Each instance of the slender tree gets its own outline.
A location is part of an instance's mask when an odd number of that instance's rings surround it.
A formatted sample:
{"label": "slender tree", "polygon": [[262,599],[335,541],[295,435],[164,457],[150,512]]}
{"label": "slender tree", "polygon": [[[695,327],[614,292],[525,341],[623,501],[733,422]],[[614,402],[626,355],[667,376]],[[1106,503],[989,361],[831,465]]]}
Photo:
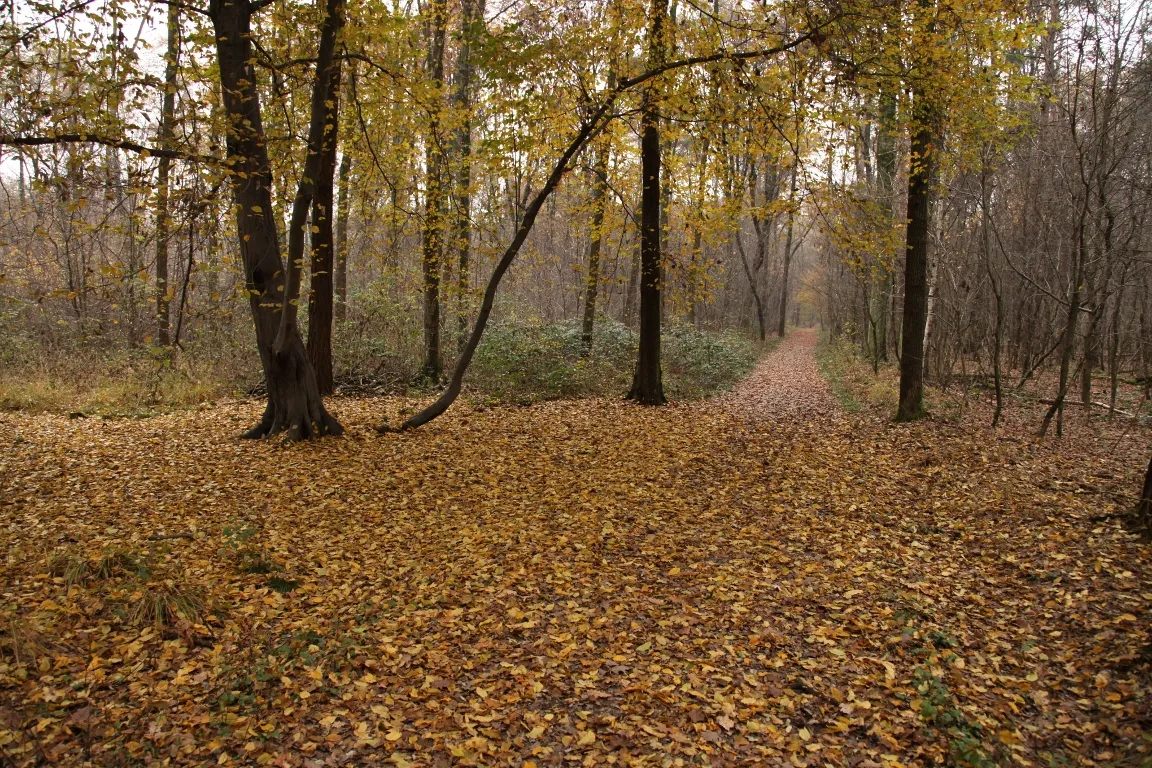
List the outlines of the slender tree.
{"label": "slender tree", "polygon": [[454,79],[453,107],[457,111],[459,123],[453,135],[452,150],[454,162],[455,208],[454,231],[457,254],[457,346],[462,347],[466,341],[471,309],[471,250],[472,228],[471,194],[472,180],[472,130],[473,72],[472,49],[484,19],[485,0],[461,0],[460,42]]}
{"label": "slender tree", "polygon": [[[171,217],[170,212],[170,180],[172,157],[163,156],[158,159],[156,218],[156,252],[155,275],[157,338],[160,346],[167,347],[171,344],[169,309],[171,294],[168,278],[169,246]],[[161,147],[171,149],[174,128],[180,33],[179,20],[180,8],[175,2],[167,7],[167,48],[165,58],[164,88],[158,134],[158,140]]]}
{"label": "slender tree", "polygon": [[592,214],[585,280],[585,299],[582,328],[582,343],[584,354],[588,355],[592,351],[594,327],[600,278],[600,254],[604,235],[603,228],[607,194],[607,181],[609,146],[607,141],[603,140],[597,144],[595,162],[592,172],[592,191],[591,204]]}
{"label": "slender tree", "polygon": [[443,262],[444,154],[440,126],[447,20],[446,0],[431,0],[428,7],[427,31],[428,45],[427,69],[432,89],[428,132],[425,138],[425,197],[422,254],[424,359],[417,377],[434,383],[442,376],[442,360],[440,330],[441,299],[440,294]]}

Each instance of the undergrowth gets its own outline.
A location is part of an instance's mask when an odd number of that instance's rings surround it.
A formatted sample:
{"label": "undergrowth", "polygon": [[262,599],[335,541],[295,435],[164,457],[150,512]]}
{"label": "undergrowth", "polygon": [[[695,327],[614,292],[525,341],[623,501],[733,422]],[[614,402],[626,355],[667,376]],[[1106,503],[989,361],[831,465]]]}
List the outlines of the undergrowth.
{"label": "undergrowth", "polygon": [[[602,318],[595,325],[591,353],[585,354],[579,322],[548,324],[506,321],[489,326],[467,378],[470,391],[481,400],[500,402],[521,402],[594,396],[621,396],[628,390],[635,364],[637,333],[621,323]],[[753,369],[760,353],[755,343],[737,332],[711,333],[685,327],[665,328],[662,337],[665,394],[676,400],[705,397],[730,388]]]}
{"label": "undergrowth", "polygon": [[[134,348],[66,346],[36,347],[30,342],[6,351],[0,371],[0,410],[64,413],[76,416],[146,417],[160,412],[195,407],[251,391],[260,393],[258,360],[234,339],[215,350],[190,343],[181,351],[146,344]],[[579,322],[546,323],[510,320],[491,324],[465,380],[469,397],[488,404],[519,403],[598,396],[619,397],[629,389],[636,356],[637,332],[618,322],[601,317],[596,324],[591,352],[585,355]],[[663,334],[664,385],[668,397],[679,400],[704,398],[731,387],[754,368],[763,346],[736,332],[711,333],[684,327],[668,327]],[[347,323],[336,329],[337,393],[406,394],[419,359],[411,353],[413,338],[372,337],[362,325]],[[455,351],[446,336],[445,352]],[[449,353],[445,362],[449,371],[453,361]]]}
{"label": "undergrowth", "polygon": [[861,403],[857,399],[848,380],[850,372],[860,363],[852,345],[842,337],[831,338],[823,337],[816,350],[816,357],[819,370],[828,383],[830,389],[845,410],[851,413],[857,413],[861,408]]}
{"label": "undergrowth", "polygon": [[[844,409],[851,413],[868,410],[889,419],[897,412],[899,401],[899,364],[895,361],[881,362],[875,370],[856,345],[846,336],[830,338],[824,336],[817,348],[816,356],[820,371]],[[924,411],[943,421],[957,422],[963,418],[964,402],[935,386],[926,385],[924,393]]]}

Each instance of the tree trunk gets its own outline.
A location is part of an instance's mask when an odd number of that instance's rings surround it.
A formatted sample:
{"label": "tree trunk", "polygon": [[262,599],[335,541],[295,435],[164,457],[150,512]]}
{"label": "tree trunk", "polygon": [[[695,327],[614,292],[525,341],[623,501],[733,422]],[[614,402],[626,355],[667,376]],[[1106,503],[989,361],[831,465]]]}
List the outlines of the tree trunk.
{"label": "tree trunk", "polygon": [[908,221],[906,238],[905,289],[900,366],[900,393],[896,421],[908,421],[923,417],[923,378],[924,340],[927,317],[927,271],[930,216],[930,192],[935,162],[934,137],[931,122],[934,117],[922,88],[913,92],[913,110],[915,125],[910,148],[910,165],[908,185]]}
{"label": "tree trunk", "polygon": [[1054,416],[1057,421],[1057,435],[1062,436],[1063,408],[1069,387],[1069,378],[1072,356],[1075,348],[1078,320],[1082,305],[1084,274],[1087,251],[1085,228],[1087,213],[1087,200],[1082,206],[1077,226],[1077,246],[1074,252],[1074,259],[1071,290],[1062,342],[1062,348],[1058,392],[1042,421],[1038,436],[1045,437]]}
{"label": "tree trunk", "polygon": [[470,246],[471,240],[471,133],[472,88],[471,83],[473,69],[471,52],[473,39],[481,31],[477,27],[483,23],[485,0],[462,0],[461,15],[461,39],[457,62],[453,105],[460,113],[460,124],[455,133],[453,147],[456,167],[455,180],[456,215],[455,220],[455,242],[457,250],[457,345],[462,348],[466,341],[471,312]]}
{"label": "tree trunk", "polygon": [[[736,232],[734,237],[737,247],[737,251],[749,285],[757,316],[760,341],[766,341],[766,329],[763,304],[757,285],[759,273],[759,265],[763,260],[758,260],[755,273],[750,268],[740,233]],[[763,251],[763,240],[760,247]]]}
{"label": "tree trunk", "polygon": [[998,425],[1003,411],[1002,352],[1003,320],[1004,312],[1003,287],[992,265],[991,224],[991,201],[992,187],[990,181],[991,171],[985,159],[982,165],[980,181],[981,187],[981,241],[984,263],[991,285],[995,300],[995,322],[993,344],[993,366],[995,401],[995,407],[991,425],[995,429]]}
{"label": "tree trunk", "polygon": [[[698,301],[699,285],[705,272],[703,249],[703,233],[706,222],[707,183],[709,179],[709,162],[711,147],[711,133],[706,130],[700,138],[700,151],[697,171],[698,175],[696,195],[696,213],[692,244],[686,284],[687,302],[687,321],[695,329],[698,324],[697,305]],[[712,102],[716,100],[718,91],[718,82],[714,72],[711,93]]]}
{"label": "tree trunk", "polygon": [[783,261],[780,311],[777,332],[780,338],[784,337],[786,328],[789,275],[792,255],[795,214],[795,200],[797,187],[798,157],[794,157],[791,173],[787,230]]}
{"label": "tree trunk", "polygon": [[[171,295],[168,274],[170,227],[170,205],[169,201],[171,157],[160,157],[158,163],[156,225],[156,315],[158,344],[162,347],[170,346],[170,317],[169,307]],[[174,4],[168,6],[167,23],[167,45],[163,99],[158,133],[159,145],[170,150],[174,131],[175,103],[177,83],[179,48],[179,6]]]}
{"label": "tree trunk", "polygon": [[1142,529],[1147,532],[1152,532],[1152,460],[1150,460],[1144,479],[1143,485],[1139,502],[1136,511],[1136,517],[1139,524]]}
{"label": "tree trunk", "polygon": [[1113,417],[1115,413],[1118,393],[1119,372],[1120,330],[1121,315],[1127,272],[1127,263],[1122,270],[1112,315],[1109,342],[1109,373],[1110,385],[1109,408],[1109,419]]}
{"label": "tree trunk", "polygon": [[606,204],[609,145],[604,139],[597,148],[597,153],[593,175],[591,235],[588,252],[586,280],[586,291],[582,330],[582,341],[584,355],[591,354],[593,343],[593,334],[600,274],[600,255],[603,239],[603,224]]}
{"label": "tree trunk", "polygon": [[[877,150],[877,181],[883,209],[887,217],[886,223],[890,224],[893,216],[894,206],[897,151],[895,128],[897,105],[895,96],[889,88],[880,95],[880,118],[878,124],[876,144]],[[876,350],[877,362],[887,362],[890,333],[895,304],[894,297],[895,270],[886,257],[883,262],[882,289],[879,293]]]}
{"label": "tree trunk", "polygon": [[309,328],[307,348],[314,369],[321,394],[331,394],[334,386],[332,350],[334,248],[332,218],[334,197],[333,183],[337,157],[341,69],[340,58],[334,58],[327,73],[317,73],[317,77],[326,76],[328,97],[325,102],[320,154],[320,165],[311,212],[312,246],[311,271],[311,289],[309,295]]}
{"label": "tree trunk", "polygon": [[[632,386],[626,398],[648,405],[663,405],[666,401],[663,390],[660,353],[661,343],[661,282],[662,276],[660,246],[660,143],[657,117],[650,105],[642,112],[641,169],[643,182],[642,196],[640,250],[641,271],[640,280],[639,344],[637,362]],[[663,0],[654,0],[654,4],[660,4]]]}
{"label": "tree trunk", "polygon": [[334,279],[335,301],[334,312],[336,321],[342,323],[346,321],[348,297],[347,283],[348,263],[349,188],[351,168],[351,154],[346,150],[341,159],[338,181],[338,191],[335,239],[335,260]]}
{"label": "tree trunk", "polygon": [[[661,356],[661,287],[662,276],[661,253],[661,154],[658,113],[655,102],[655,85],[645,87],[641,116],[641,159],[642,193],[640,246],[641,266],[640,289],[640,322],[638,356],[633,382],[627,398],[646,405],[661,405],[666,403],[662,385]],[[651,0],[650,11],[649,60],[652,67],[663,63],[664,27],[667,11],[667,0]]]}
{"label": "tree trunk", "polygon": [[622,322],[626,327],[631,328],[633,324],[637,294],[637,287],[640,277],[640,269],[641,259],[638,253],[634,253],[630,265],[629,275],[626,283],[623,304],[623,313]]}
{"label": "tree trunk", "polygon": [[[248,2],[212,1],[209,12],[214,28],[225,113],[230,117],[226,144],[233,173],[229,176],[234,195],[240,250],[266,385],[268,401],[260,422],[243,435],[248,438],[258,438],[284,432],[291,441],[327,434],[342,434],[342,427],[324,408],[314,372],[294,321],[283,322],[285,306],[299,299],[298,277],[294,285],[281,257],[271,195],[271,173],[262,123],[252,47],[251,6]],[[331,9],[340,9],[340,0],[329,0],[329,12],[318,58],[331,57],[337,24]],[[322,78],[318,78],[312,102],[323,101]],[[296,259],[303,257],[303,232],[299,232],[300,246]],[[289,272],[294,255],[290,246]]]}
{"label": "tree trunk", "polygon": [[444,54],[446,35],[446,0],[432,0],[429,6],[428,58],[427,67],[433,90],[429,129],[425,141],[426,172],[425,191],[425,211],[422,252],[424,360],[417,378],[432,382],[438,382],[442,375],[442,365],[440,331],[440,294],[443,254],[442,236],[444,156],[440,134],[440,103],[443,84]]}

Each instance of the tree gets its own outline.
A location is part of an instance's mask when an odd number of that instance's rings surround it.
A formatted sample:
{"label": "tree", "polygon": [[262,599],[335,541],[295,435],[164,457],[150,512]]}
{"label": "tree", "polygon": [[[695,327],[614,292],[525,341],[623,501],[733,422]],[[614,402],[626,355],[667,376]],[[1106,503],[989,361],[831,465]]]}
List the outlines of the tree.
{"label": "tree", "polygon": [[[311,287],[308,305],[309,324],[307,348],[321,394],[331,394],[334,386],[332,351],[333,299],[335,257],[333,223],[334,181],[338,143],[341,67],[341,58],[334,56],[327,71],[316,75],[327,79],[326,98],[323,107],[323,124],[318,177],[315,181],[315,189],[311,211]],[[345,218],[344,240],[340,248],[346,247],[346,222]],[[347,184],[346,173],[342,186],[342,192]]]}
{"label": "tree", "polygon": [[[604,237],[603,227],[607,194],[607,183],[609,143],[601,139],[596,148],[596,158],[592,173],[591,225],[586,268],[585,297],[581,339],[585,355],[590,354],[592,349],[597,297],[600,279],[600,254]],[[614,84],[610,77],[609,88]]]}
{"label": "tree", "polygon": [[208,8],[215,35],[221,90],[229,122],[226,146],[245,278],[267,390],[267,405],[259,423],[243,435],[253,439],[283,433],[291,440],[342,433],[342,427],[325,409],[316,375],[296,325],[307,220],[321,164],[329,81],[324,75],[330,70],[343,20],[343,0],[327,0],[320,35],[311,100],[307,154],[292,207],[286,265],[282,259],[276,225],[272,215],[271,173],[254,68],[252,13],[258,8],[246,0],[213,0]]}
{"label": "tree", "polygon": [[[169,310],[171,291],[168,280],[168,267],[170,227],[170,177],[172,158],[162,156],[158,161],[156,219],[156,253],[155,280],[157,339],[160,346],[167,347],[171,344]],[[158,133],[158,142],[161,147],[171,149],[175,112],[180,34],[179,21],[179,6],[171,3],[168,7],[166,28],[167,46],[161,114]]]}
{"label": "tree", "polygon": [[471,220],[472,152],[473,49],[473,43],[483,25],[485,0],[461,0],[460,43],[457,58],[453,104],[459,124],[453,134],[454,177],[456,206],[454,224],[457,259],[457,345],[462,347],[466,340],[471,308],[471,252],[472,224]]}
{"label": "tree", "polygon": [[1139,525],[1144,531],[1152,532],[1152,459],[1150,459],[1148,467],[1145,474],[1139,501],[1136,510],[1136,517]]}
{"label": "tree", "polygon": [[[642,195],[640,223],[640,325],[637,362],[632,386],[626,398],[645,405],[662,405],[667,402],[663,390],[660,352],[661,340],[662,267],[661,262],[661,153],[657,88],[652,84],[645,87],[641,107],[641,161]],[[647,45],[649,68],[656,69],[664,64],[667,10],[667,0],[651,0],[649,9],[650,21]]]}
{"label": "tree", "polygon": [[912,96],[915,119],[910,154],[910,165],[908,185],[908,217],[904,281],[905,291],[901,345],[899,402],[896,421],[916,420],[923,415],[924,357],[924,340],[928,311],[928,259],[931,187],[934,175],[935,153],[934,110],[922,85]]}
{"label": "tree", "polygon": [[432,0],[429,4],[427,69],[431,86],[428,133],[425,139],[425,198],[422,253],[423,285],[423,317],[424,359],[417,377],[432,382],[438,381],[443,373],[440,340],[440,294],[443,260],[443,239],[442,224],[444,201],[444,150],[440,133],[442,91],[444,74],[444,52],[446,40],[447,12],[445,0]]}

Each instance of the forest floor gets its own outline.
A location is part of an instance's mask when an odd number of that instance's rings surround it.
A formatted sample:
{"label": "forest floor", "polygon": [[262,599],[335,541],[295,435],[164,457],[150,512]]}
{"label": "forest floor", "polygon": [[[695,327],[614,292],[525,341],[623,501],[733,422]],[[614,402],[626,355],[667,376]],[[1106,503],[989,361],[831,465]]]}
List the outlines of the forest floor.
{"label": "forest floor", "polygon": [[1152,548],[1124,530],[1118,515],[1133,501],[1149,445],[1148,431],[1070,421],[1065,439],[1032,439],[1036,413],[993,431],[972,419],[897,425],[870,411],[844,413],[821,379],[813,357],[814,332],[791,334],[735,392],[711,401],[653,409],[605,399],[485,409],[464,407],[413,433],[377,435],[371,426],[413,404],[393,399],[336,399],[331,407],[349,429],[346,437],[290,446],[235,439],[260,414],[260,402],[242,401],[136,421],[0,413],[0,538],[6,557],[0,577],[0,764],[23,765],[754,765],[758,766],[1147,765],[1152,758],[1152,663],[1146,649],[1152,596]]}

